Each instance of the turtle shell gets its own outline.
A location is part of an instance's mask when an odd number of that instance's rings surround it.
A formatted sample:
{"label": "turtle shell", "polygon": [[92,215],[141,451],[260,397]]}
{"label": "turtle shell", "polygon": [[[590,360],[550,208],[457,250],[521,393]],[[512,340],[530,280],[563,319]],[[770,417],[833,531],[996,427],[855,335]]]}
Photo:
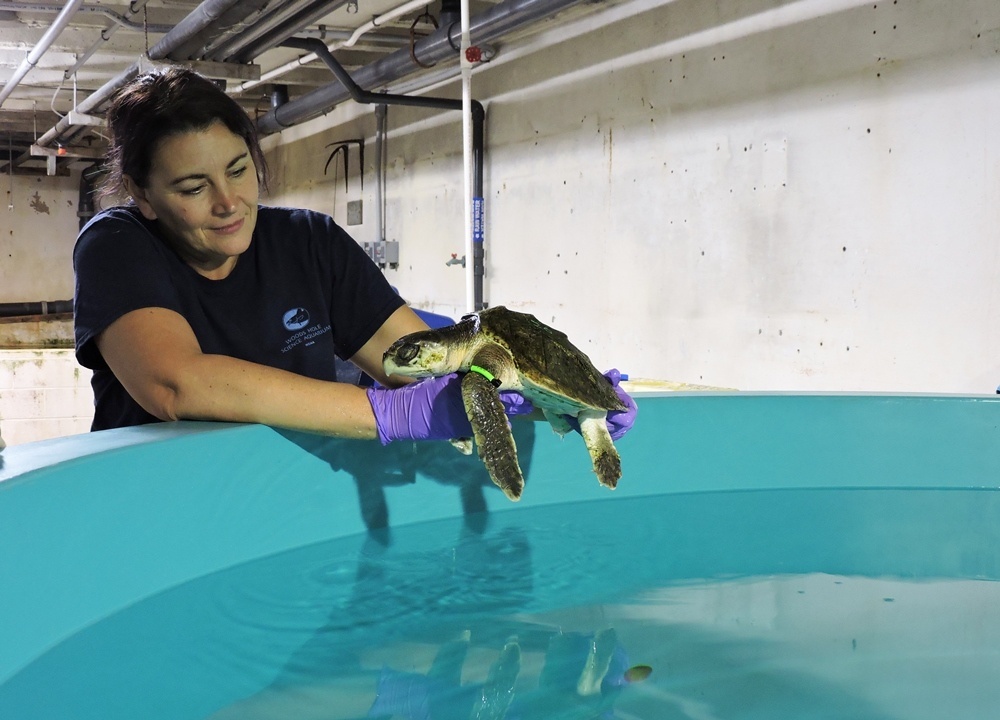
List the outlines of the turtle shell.
{"label": "turtle shell", "polygon": [[506,347],[510,352],[527,395],[533,399],[543,399],[549,394],[556,405],[566,404],[605,410],[622,410],[626,409],[609,382],[584,353],[571,343],[566,334],[543,323],[531,314],[516,312],[501,305],[479,312],[480,333]]}

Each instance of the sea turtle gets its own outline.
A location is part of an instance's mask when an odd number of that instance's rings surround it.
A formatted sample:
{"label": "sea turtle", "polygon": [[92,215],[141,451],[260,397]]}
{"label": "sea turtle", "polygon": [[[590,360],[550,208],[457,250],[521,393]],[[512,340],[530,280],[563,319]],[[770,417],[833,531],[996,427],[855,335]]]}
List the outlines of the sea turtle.
{"label": "sea turtle", "polygon": [[498,306],[462,317],[458,323],[447,327],[417,332],[398,339],[382,356],[385,373],[416,377],[442,376],[454,372],[464,373],[461,393],[479,453],[492,479],[512,501],[520,498],[524,482],[516,454],[516,447],[498,394],[500,390],[517,390],[539,408],[557,433],[562,435],[572,429],[567,416],[576,418],[601,485],[614,489],[621,474],[620,459],[604,421],[609,411],[627,409],[607,379],[597,370],[586,355],[571,343],[566,335],[529,315]]}

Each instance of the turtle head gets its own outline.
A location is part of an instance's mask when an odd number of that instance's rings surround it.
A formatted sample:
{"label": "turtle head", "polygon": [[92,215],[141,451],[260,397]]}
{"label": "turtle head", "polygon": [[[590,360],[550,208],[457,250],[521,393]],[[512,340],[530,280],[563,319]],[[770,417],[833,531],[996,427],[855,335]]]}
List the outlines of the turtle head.
{"label": "turtle head", "polygon": [[458,371],[462,366],[468,354],[470,337],[462,323],[437,330],[421,331],[404,336],[392,344],[383,355],[383,368],[387,375],[398,375],[410,377],[422,377],[439,376]]}

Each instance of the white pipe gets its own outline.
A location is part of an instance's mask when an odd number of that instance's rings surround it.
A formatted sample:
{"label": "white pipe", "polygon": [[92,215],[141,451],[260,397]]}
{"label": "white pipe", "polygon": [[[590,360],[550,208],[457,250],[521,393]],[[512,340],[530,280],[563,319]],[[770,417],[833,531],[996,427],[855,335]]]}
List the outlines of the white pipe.
{"label": "white pipe", "polygon": [[83,4],[83,0],[68,0],[50,27],[23,61],[13,75],[0,92],[0,107],[20,82],[38,62],[47,50],[69,23],[79,7]]}
{"label": "white pipe", "polygon": [[469,0],[460,0],[461,31],[460,60],[461,65],[462,97],[463,158],[464,174],[465,265],[466,312],[475,312],[475,272],[473,230],[473,171],[471,82],[472,64],[467,56],[467,51],[471,44],[470,37]]}
{"label": "white pipe", "polygon": [[[332,52],[338,49],[354,46],[363,35],[403,15],[428,5],[430,0],[409,0],[409,1],[375,18],[356,29],[350,38],[330,44],[327,49]],[[259,80],[247,81],[235,86],[229,91],[233,94],[238,94],[289,72],[303,65],[316,61],[320,58],[314,53],[310,53],[263,73]]]}

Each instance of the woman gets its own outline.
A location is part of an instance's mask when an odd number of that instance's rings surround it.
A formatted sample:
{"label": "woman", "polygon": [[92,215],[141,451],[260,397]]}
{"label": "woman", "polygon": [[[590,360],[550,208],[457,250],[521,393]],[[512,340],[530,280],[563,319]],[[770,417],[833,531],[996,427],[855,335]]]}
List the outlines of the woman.
{"label": "woman", "polygon": [[[312,211],[258,206],[258,189],[266,180],[265,164],[254,126],[236,102],[208,80],[186,69],[174,69],[139,77],[116,94],[107,116],[111,134],[109,192],[125,192],[133,203],[101,212],[80,233],[73,257],[76,274],[75,326],[78,361],[94,371],[95,411],[93,430],[180,419],[252,422],[349,438],[379,438],[384,444],[394,440],[442,439],[470,435],[456,376],[432,379],[400,387],[381,370],[382,353],[395,339],[427,326],[406,306],[357,244],[327,216]],[[336,381],[334,353],[352,361],[384,387],[369,390]],[[504,393],[509,415],[531,412],[530,404],[516,393]]]}

